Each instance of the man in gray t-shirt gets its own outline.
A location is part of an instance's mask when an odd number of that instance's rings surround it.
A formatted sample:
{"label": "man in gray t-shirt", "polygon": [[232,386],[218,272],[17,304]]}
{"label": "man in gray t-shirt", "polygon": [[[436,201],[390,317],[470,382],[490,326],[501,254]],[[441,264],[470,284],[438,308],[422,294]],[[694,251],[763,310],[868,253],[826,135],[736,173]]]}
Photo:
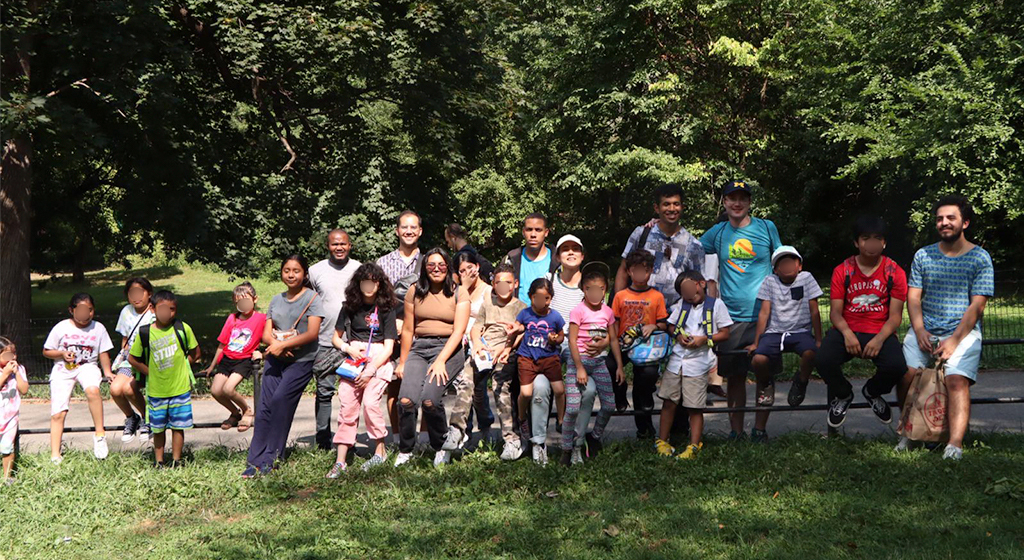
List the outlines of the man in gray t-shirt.
{"label": "man in gray t-shirt", "polygon": [[315,405],[316,427],[316,443],[319,448],[327,450],[331,449],[333,435],[331,431],[332,401],[336,391],[337,378],[335,371],[342,357],[339,351],[333,347],[332,342],[337,320],[345,299],[345,290],[360,263],[349,257],[352,245],[348,233],[341,229],[334,229],[328,233],[327,240],[328,258],[314,264],[309,270],[310,283],[322,300],[325,316],[321,324],[318,340],[319,347],[313,369],[314,375],[317,381],[317,391]]}

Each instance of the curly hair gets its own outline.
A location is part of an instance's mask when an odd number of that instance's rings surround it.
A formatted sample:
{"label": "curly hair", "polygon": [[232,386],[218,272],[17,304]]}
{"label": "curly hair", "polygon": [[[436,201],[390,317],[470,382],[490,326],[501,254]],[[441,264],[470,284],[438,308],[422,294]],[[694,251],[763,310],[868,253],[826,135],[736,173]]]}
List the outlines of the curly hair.
{"label": "curly hair", "polygon": [[374,304],[382,314],[396,307],[398,303],[393,286],[380,266],[374,263],[363,263],[354,273],[345,290],[345,300],[343,304],[344,311],[350,315],[355,315],[363,305],[363,296],[360,285],[363,280],[370,280],[377,283],[377,289]]}

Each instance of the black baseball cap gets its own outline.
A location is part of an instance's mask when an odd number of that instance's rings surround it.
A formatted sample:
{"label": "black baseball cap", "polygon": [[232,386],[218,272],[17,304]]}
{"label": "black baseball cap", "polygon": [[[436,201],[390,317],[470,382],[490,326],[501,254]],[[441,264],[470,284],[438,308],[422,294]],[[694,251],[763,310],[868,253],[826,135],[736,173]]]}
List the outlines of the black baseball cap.
{"label": "black baseball cap", "polygon": [[748,194],[748,196],[752,196],[752,190],[750,184],[745,181],[739,180],[733,180],[726,183],[723,188],[722,193],[723,197],[736,192],[744,192]]}

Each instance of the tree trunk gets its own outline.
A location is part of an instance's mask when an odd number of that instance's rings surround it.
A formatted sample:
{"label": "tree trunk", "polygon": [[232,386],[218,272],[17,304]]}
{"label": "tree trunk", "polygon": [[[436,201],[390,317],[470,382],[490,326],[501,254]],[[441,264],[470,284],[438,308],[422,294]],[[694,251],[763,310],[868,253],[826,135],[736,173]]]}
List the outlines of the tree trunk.
{"label": "tree trunk", "polygon": [[5,141],[0,169],[0,295],[0,335],[10,338],[17,345],[27,350],[29,346],[28,320],[31,314],[30,245],[30,200],[32,176],[31,164],[32,142],[27,136],[17,135]]}

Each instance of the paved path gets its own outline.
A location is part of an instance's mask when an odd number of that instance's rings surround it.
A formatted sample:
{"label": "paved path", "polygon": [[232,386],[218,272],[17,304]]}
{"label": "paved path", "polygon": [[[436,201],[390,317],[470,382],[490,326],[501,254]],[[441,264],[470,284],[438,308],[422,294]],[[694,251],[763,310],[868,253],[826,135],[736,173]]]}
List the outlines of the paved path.
{"label": "paved path", "polygon": [[[998,404],[972,406],[971,429],[977,431],[999,431],[1024,432],[1024,404]],[[972,390],[972,397],[1024,397],[1024,372],[983,372]],[[826,433],[825,411],[779,412],[771,417],[768,426],[770,437],[793,431]],[[186,436],[186,445],[194,447],[225,446],[238,449],[247,449],[252,432],[240,433],[234,430],[224,431],[215,428],[190,430]],[[853,409],[842,429],[848,435],[871,437],[888,434],[895,440],[895,424],[884,425],[877,421],[869,409]],[[313,396],[304,396],[299,405],[290,436],[301,445],[312,445],[315,426]],[[25,401],[21,406],[21,428],[49,428],[49,403],[45,401]],[[193,402],[196,423],[221,422],[226,416],[226,411],[212,399],[200,398]],[[636,433],[632,417],[613,417],[606,434],[612,439],[631,437]],[[74,400],[67,419],[67,426],[92,426],[85,400]],[[48,450],[48,434],[21,436],[21,452],[33,453]],[[706,414],[705,433],[729,433],[727,414]],[[805,404],[825,404],[826,386],[818,380],[809,385]],[[91,432],[64,435],[65,443],[76,449],[92,449]],[[104,402],[105,423],[109,426],[123,424],[123,415],[109,399]],[[139,450],[140,443],[121,444],[120,431],[110,433],[110,451]],[[777,388],[777,402],[784,405],[789,384],[780,382]],[[365,434],[361,428],[357,453],[367,454]],[[860,389],[865,380],[854,380],[856,402],[861,402]],[[552,424],[548,442],[558,445],[559,440]],[[753,413],[745,415],[748,434],[753,421]],[[748,403],[753,404],[753,384],[748,386]],[[725,407],[724,401],[715,398],[712,406]],[[490,434],[491,438],[498,438],[496,423]]]}

